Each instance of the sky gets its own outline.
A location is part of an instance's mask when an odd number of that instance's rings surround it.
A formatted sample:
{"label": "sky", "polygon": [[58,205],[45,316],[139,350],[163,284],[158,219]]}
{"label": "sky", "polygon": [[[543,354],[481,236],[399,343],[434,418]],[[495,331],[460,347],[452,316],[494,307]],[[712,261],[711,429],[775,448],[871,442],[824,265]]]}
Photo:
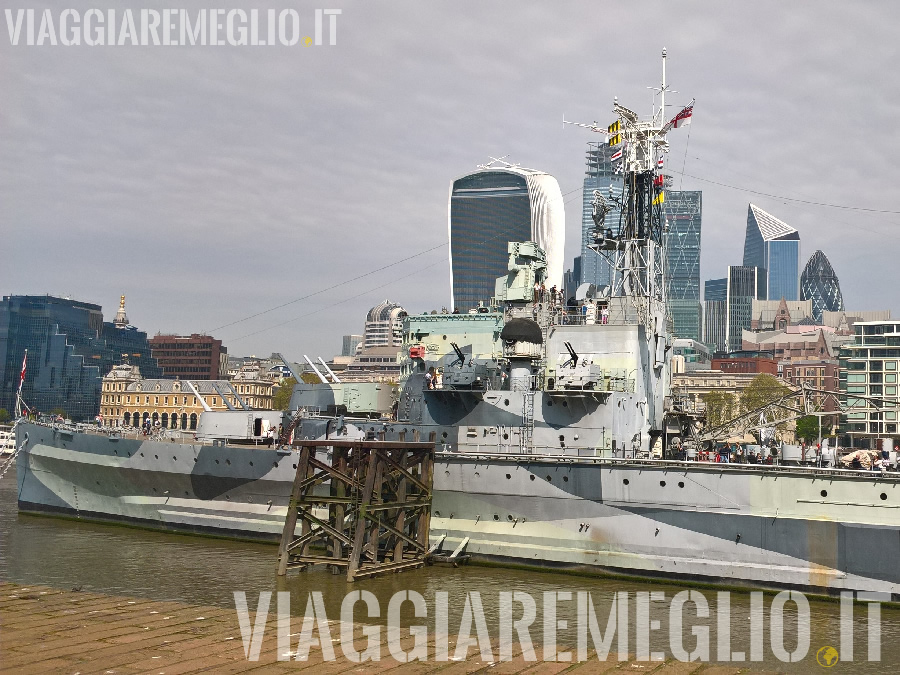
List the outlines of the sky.
{"label": "sky", "polygon": [[[894,125],[900,116],[896,37],[900,5],[886,2],[521,2],[400,2],[340,0],[331,6],[311,3],[203,5],[228,9],[297,9],[300,36],[314,36],[316,7],[340,8],[333,46],[325,16],[322,44],[262,46],[27,45],[23,32],[13,46],[5,10],[0,39],[0,294],[53,294],[101,304],[109,321],[124,293],[130,322],[151,334],[210,332],[234,355],[281,353],[291,359],[340,354],[342,334],[361,333],[367,309],[388,298],[414,313],[449,305],[447,205],[450,181],[495,156],[555,175],[566,200],[566,268],[580,249],[581,192],[586,144],[603,138],[561,121],[611,123],[613,99],[645,116],[661,76],[661,51],[665,46],[672,116],[695,97],[693,123],[670,133],[669,168],[678,189],[703,191],[701,280],[724,276],[727,264],[741,265],[748,204],[754,203],[800,231],[802,266],[817,248],[825,252],[839,277],[848,309],[890,309],[898,316],[900,201],[895,200],[900,139]],[[178,3],[0,1],[1,10],[50,9],[58,25],[61,11],[179,8]]]}

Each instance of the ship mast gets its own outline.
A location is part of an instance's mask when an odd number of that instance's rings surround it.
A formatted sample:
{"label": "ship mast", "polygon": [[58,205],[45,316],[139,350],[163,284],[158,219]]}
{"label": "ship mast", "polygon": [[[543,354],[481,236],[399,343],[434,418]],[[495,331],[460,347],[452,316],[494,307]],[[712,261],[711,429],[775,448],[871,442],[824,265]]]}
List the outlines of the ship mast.
{"label": "ship mast", "polygon": [[[610,148],[614,148],[611,159],[618,163],[616,171],[624,176],[622,197],[605,197],[598,191],[594,192],[594,219],[598,229],[594,249],[601,255],[609,256],[614,272],[611,297],[627,297],[636,311],[638,320],[658,332],[664,329],[659,320],[665,320],[667,295],[665,274],[666,254],[666,226],[662,211],[666,178],[660,171],[669,146],[667,136],[668,131],[690,121],[693,107],[693,101],[670,121],[666,122],[665,95],[668,90],[666,79],[666,49],[662,50],[662,82],[656,90],[660,94],[659,108],[653,105],[650,119],[640,119],[636,113],[614,101],[614,110],[618,119],[604,130],[595,124],[581,126],[606,133]],[[606,213],[615,206],[620,207],[620,220],[617,234],[602,228]]]}

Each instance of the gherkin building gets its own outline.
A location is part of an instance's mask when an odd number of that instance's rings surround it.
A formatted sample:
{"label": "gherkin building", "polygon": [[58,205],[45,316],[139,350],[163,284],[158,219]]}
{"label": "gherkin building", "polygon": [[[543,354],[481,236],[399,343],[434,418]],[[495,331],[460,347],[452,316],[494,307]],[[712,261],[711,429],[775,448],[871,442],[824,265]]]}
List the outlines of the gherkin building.
{"label": "gherkin building", "polygon": [[817,322],[821,322],[824,311],[844,311],[844,305],[838,279],[828,259],[821,250],[817,250],[809,259],[800,278],[801,294],[801,300],[812,300],[813,317]]}

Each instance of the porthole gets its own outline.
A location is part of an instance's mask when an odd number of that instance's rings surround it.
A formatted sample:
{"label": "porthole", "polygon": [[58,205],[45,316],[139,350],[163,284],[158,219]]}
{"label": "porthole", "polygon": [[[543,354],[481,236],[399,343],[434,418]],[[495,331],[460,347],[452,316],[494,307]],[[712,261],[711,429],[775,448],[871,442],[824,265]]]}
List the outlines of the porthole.
{"label": "porthole", "polygon": [[198,462],[198,458],[196,457],[193,458],[194,463],[197,463]]}
{"label": "porthole", "polygon": [[666,485],[666,481],[660,481],[660,487],[665,487]]}
{"label": "porthole", "polygon": [[447,338],[447,335],[443,335],[442,338],[444,340],[448,339]]}
{"label": "porthole", "polygon": [[152,490],[154,493],[157,492],[157,488],[153,487]]}
{"label": "porthole", "polygon": [[215,459],[215,464],[220,464],[220,463],[219,459]]}
{"label": "porthole", "polygon": [[442,432],[442,438],[446,439],[448,435],[446,431],[444,432]]}
{"label": "porthole", "polygon": [[440,517],[441,515],[440,511],[435,511],[434,514],[435,517]]}
{"label": "porthole", "polygon": [[563,407],[568,407],[568,405],[567,401],[563,401],[562,404]]}
{"label": "porthole", "polygon": [[154,455],[154,458],[158,460],[159,459],[158,455]]}
{"label": "porthole", "polygon": [[230,501],[230,496],[228,495],[226,495],[225,498],[228,501]]}
{"label": "porthole", "polygon": [[140,455],[142,457],[144,457],[145,456],[143,452],[141,452]]}
{"label": "porthole", "polygon": [[563,480],[564,482],[568,482],[569,479],[568,476],[563,476]]}
{"label": "porthole", "polygon": [[506,440],[508,440],[509,436],[508,433],[504,433],[503,435],[503,439]]}
{"label": "porthole", "polygon": [[680,488],[684,488],[684,482],[680,481],[678,484],[679,489]]}
{"label": "porthole", "polygon": [[565,436],[562,434],[559,435],[559,440],[560,442],[564,442],[565,440]]}
{"label": "porthole", "polygon": [[822,489],[820,492],[821,497],[825,498],[828,494],[826,490]]}
{"label": "porthole", "polygon": [[279,464],[277,462],[273,462],[273,468],[279,468]]}
{"label": "porthole", "polygon": [[226,459],[226,465],[230,465],[231,463],[230,464],[230,459]]}
{"label": "porthole", "polygon": [[623,479],[623,485],[629,485],[629,479],[625,478],[627,479]]}
{"label": "porthole", "polygon": [[530,480],[533,481],[535,480],[535,476],[533,474],[529,476]]}
{"label": "porthole", "polygon": [[547,482],[551,482],[552,480],[550,475],[547,475],[546,478]]}
{"label": "porthole", "polygon": [[881,493],[880,495],[880,499],[883,500],[887,500],[887,496],[886,493]]}
{"label": "porthole", "polygon": [[510,513],[507,517],[508,521],[513,521],[513,518],[511,514]]}
{"label": "porthole", "polygon": [[187,491],[184,492],[185,496],[189,496],[189,492]]}
{"label": "porthole", "polygon": [[294,464],[292,465],[293,469],[297,469],[297,464]]}
{"label": "porthole", "polygon": [[547,405],[548,403],[548,407],[552,407],[553,406],[553,402],[552,399],[549,399]]}
{"label": "porthole", "polygon": [[504,399],[504,405],[509,407],[510,403],[509,399]]}
{"label": "porthole", "polygon": [[172,457],[173,461],[177,461],[177,457],[175,456]]}
{"label": "porthole", "polygon": [[500,520],[500,516],[496,514],[495,513],[493,517],[495,521],[499,521]]}
{"label": "porthole", "polygon": [[506,474],[506,479],[511,479],[511,474],[506,473],[508,474]]}
{"label": "porthole", "polygon": [[249,463],[249,466],[253,467],[251,466],[253,466],[253,462],[251,460]]}

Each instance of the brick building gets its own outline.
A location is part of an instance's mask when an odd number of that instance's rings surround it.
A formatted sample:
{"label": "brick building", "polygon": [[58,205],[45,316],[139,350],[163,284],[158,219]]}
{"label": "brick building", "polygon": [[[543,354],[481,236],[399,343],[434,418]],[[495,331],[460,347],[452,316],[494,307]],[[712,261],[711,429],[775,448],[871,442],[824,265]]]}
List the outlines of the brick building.
{"label": "brick building", "polygon": [[153,358],[157,360],[163,377],[168,379],[215,380],[226,378],[228,358],[226,349],[219,340],[207,335],[193,334],[188,336],[164,335],[158,334],[149,340]]}

